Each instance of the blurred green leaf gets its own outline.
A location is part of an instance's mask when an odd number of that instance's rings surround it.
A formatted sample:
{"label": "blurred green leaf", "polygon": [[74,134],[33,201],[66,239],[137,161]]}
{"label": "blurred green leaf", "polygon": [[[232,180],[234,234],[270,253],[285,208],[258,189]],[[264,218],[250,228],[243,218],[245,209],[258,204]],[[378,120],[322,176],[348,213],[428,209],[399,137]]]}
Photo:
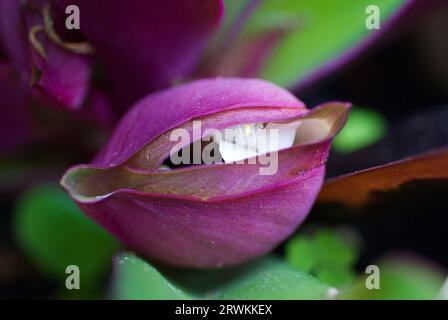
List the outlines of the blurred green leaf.
{"label": "blurred green leaf", "polygon": [[317,255],[321,258],[321,264],[327,264],[343,266],[352,266],[356,262],[357,256],[357,249],[355,244],[351,243],[344,239],[342,237],[337,231],[326,229],[322,229],[317,231],[314,237],[316,244]]}
{"label": "blurred green leaf", "polygon": [[300,270],[310,273],[315,276],[321,281],[330,285],[338,287],[351,283],[355,276],[353,268],[358,256],[358,250],[356,244],[348,241],[340,235],[337,231],[326,229],[320,229],[310,234],[302,233],[294,237],[287,242],[285,246],[285,250],[286,260],[293,266]]}
{"label": "blurred green leaf", "polygon": [[309,274],[293,268],[282,259],[274,257],[266,257],[254,265],[242,276],[238,277],[222,288],[218,290],[212,297],[218,299],[242,299],[249,300],[272,299],[323,299],[329,287],[320,282]]}
{"label": "blurred green leaf", "polygon": [[55,185],[45,185],[36,187],[27,192],[19,198],[14,218],[14,231],[16,240],[31,260],[43,274],[60,282],[63,287],[67,276],[65,270],[68,265],[76,265],[80,268],[81,289],[95,288],[105,275],[106,271],[110,268],[113,253],[119,246],[117,241],[110,235],[85,216],[64,191]]}
{"label": "blurred green leaf", "polygon": [[308,237],[302,236],[296,236],[288,241],[285,246],[286,258],[292,265],[305,272],[311,272],[316,265],[317,261],[315,251],[314,241]]}
{"label": "blurred green leaf", "polygon": [[335,287],[340,288],[352,283],[357,276],[355,272],[352,268],[341,266],[329,266],[323,267],[317,271],[316,276],[319,280]]}
{"label": "blurred green leaf", "polygon": [[238,22],[237,19],[243,14],[245,9],[250,6],[253,0],[242,0],[238,1],[230,0],[224,0],[224,5],[225,9],[224,12],[223,20],[220,25],[219,31],[224,32],[229,32],[232,27]]}
{"label": "blurred green leaf", "polygon": [[365,26],[366,15],[365,10],[368,5],[374,4],[379,7],[382,25],[406,0],[378,0],[373,3],[369,0],[362,0],[352,1],[348,0],[340,1],[316,0],[264,0],[249,21],[246,32],[250,33],[260,29],[278,28],[281,24],[295,25],[295,27],[276,49],[261,73],[261,77],[283,86],[289,86],[296,82],[301,80],[311,73],[357,45],[363,39],[375,32],[382,32],[379,30],[368,30]]}
{"label": "blurred green leaf", "polygon": [[241,0],[237,1],[231,0],[224,0],[224,10],[222,19],[218,27],[210,41],[208,45],[208,50],[217,55],[219,50],[222,50],[223,45],[228,45],[228,42],[234,40],[233,37],[230,37],[233,31],[240,31],[233,29],[244,27],[244,20],[240,21],[241,16],[245,14],[245,9],[251,6],[253,0]]}
{"label": "blurred green leaf", "polygon": [[246,300],[253,299],[324,299],[329,286],[323,284],[313,277],[290,266],[284,261],[276,257],[265,257],[241,266],[209,271],[203,270],[199,271],[176,269],[166,269],[161,273],[147,263],[131,254],[122,254],[115,261],[115,274],[112,290],[112,297],[116,299],[242,299]]}
{"label": "blurred green leaf", "polygon": [[191,299],[193,297],[186,294],[180,289],[175,286],[153,267],[141,259],[132,254],[124,253],[115,257],[114,262],[113,286],[111,292],[111,298],[122,300],[164,300]]}
{"label": "blurred green leaf", "polygon": [[444,274],[432,266],[413,259],[402,257],[394,257],[378,263],[380,274],[380,289],[367,289],[365,284],[367,277],[371,274],[366,274],[359,279],[354,285],[341,291],[337,299],[383,300],[408,300],[437,299],[444,280]]}
{"label": "blurred green leaf", "polygon": [[335,138],[333,144],[333,148],[339,152],[344,153],[353,152],[366,147],[377,142],[385,136],[387,129],[387,125],[385,120],[380,113],[376,112],[376,111],[364,108],[354,107],[351,111],[347,122],[343,129]]}

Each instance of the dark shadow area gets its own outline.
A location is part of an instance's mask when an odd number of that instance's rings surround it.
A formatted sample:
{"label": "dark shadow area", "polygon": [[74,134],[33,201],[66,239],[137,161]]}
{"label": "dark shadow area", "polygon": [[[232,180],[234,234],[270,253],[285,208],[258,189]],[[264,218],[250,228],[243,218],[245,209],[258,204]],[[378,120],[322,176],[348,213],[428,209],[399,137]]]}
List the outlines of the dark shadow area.
{"label": "dark shadow area", "polygon": [[339,204],[316,204],[307,223],[338,225],[349,224],[358,231],[362,239],[361,257],[358,266],[365,266],[388,253],[396,251],[407,251],[414,252],[448,267],[448,252],[446,246],[446,241],[448,221],[448,180],[440,179],[411,181],[402,185],[396,189],[385,192],[375,192],[371,194],[370,199],[361,208],[349,208]]}

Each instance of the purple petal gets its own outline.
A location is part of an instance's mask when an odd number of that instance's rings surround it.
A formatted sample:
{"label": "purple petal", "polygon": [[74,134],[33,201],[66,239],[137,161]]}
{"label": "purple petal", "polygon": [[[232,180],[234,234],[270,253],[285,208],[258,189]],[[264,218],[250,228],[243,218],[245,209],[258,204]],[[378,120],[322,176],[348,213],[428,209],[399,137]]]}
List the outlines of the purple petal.
{"label": "purple petal", "polygon": [[[342,103],[329,103],[309,111],[295,98],[286,91],[267,82],[258,80],[223,79],[199,81],[149,96],[136,105],[122,121],[108,145],[94,165],[81,165],[68,170],[61,182],[83,211],[132,248],[149,257],[174,265],[202,268],[210,268],[236,264],[269,251],[293,232],[306,217],[322,185],[325,170],[324,166],[332,138],[342,127],[347,116],[348,106]],[[198,166],[164,172],[153,170],[160,160],[169,155],[169,150],[162,148],[164,135],[172,129],[182,126],[188,127],[190,120],[200,118],[208,127],[255,122],[318,119],[322,119],[330,125],[330,129],[316,141],[299,143],[295,146],[279,152],[279,169],[274,175],[259,175],[260,164],[249,165],[221,164]],[[142,161],[134,161],[142,154],[149,155],[147,165]],[[141,172],[129,171],[132,166],[140,166]],[[215,124],[206,118],[216,119]],[[159,113],[162,106],[165,112]]]}
{"label": "purple petal", "polygon": [[90,64],[87,58],[67,51],[48,41],[45,36],[41,40],[46,52],[46,57],[42,57],[34,48],[32,58],[34,65],[38,74],[37,79],[33,79],[32,86],[36,95],[44,100],[54,100],[56,104],[61,104],[75,110],[80,108],[84,102],[89,87],[90,77]]}
{"label": "purple petal", "polygon": [[27,107],[27,99],[26,92],[20,84],[21,83],[14,78],[14,74],[12,68],[0,61],[0,107],[2,111],[2,115],[0,119],[1,136],[0,141],[0,153],[2,154],[10,151],[18,146],[27,142],[31,139],[31,122],[29,118]]}
{"label": "purple petal", "polygon": [[[90,62],[86,57],[69,51],[49,40],[44,30],[43,7],[45,1],[34,1],[22,2],[14,0],[5,0],[0,3],[0,37],[8,57],[12,62],[24,83],[32,85],[34,94],[46,102],[62,105],[71,109],[79,109],[84,101],[89,86],[90,74]],[[41,29],[37,32],[31,32],[36,27]],[[34,39],[34,43],[30,40],[30,36]]]}
{"label": "purple petal", "polygon": [[30,64],[27,46],[27,38],[21,15],[21,8],[20,1],[14,0],[2,0],[0,3],[0,39],[1,45],[11,63],[16,69],[21,76],[22,79],[28,79],[30,72]]}
{"label": "purple petal", "polygon": [[112,111],[113,109],[107,95],[100,90],[96,90],[91,92],[91,93],[80,110],[79,116],[87,122],[93,123],[97,126],[107,128],[111,128],[116,120],[116,115]]}
{"label": "purple petal", "polygon": [[198,72],[198,78],[202,75],[210,76],[228,76],[253,77],[257,75],[265,64],[275,48],[287,34],[286,28],[275,28],[277,29],[264,30],[256,34],[245,37],[234,42],[224,49],[219,47],[207,57]]}
{"label": "purple petal", "polygon": [[289,115],[298,115],[306,111],[304,104],[295,98],[292,94],[281,88],[263,80],[230,78],[198,80],[189,84],[173,88],[148,96],[140,101],[122,120],[118,126],[111,140],[102,150],[94,163],[107,166],[120,164],[129,158],[148,143],[158,136],[195,118],[238,108],[258,107],[262,106],[267,107],[293,109]]}
{"label": "purple petal", "polygon": [[187,75],[195,66],[204,46],[205,40],[220,19],[223,5],[221,0],[185,0],[181,1],[171,0],[157,1],[135,0],[121,1],[113,0],[61,0],[53,2],[61,8],[71,5],[79,6],[81,14],[81,29],[103,59],[105,63],[121,102],[126,107],[152,90],[165,87]]}
{"label": "purple petal", "polygon": [[303,220],[311,207],[323,181],[324,169],[323,165],[306,173],[285,186],[248,195],[239,198],[235,197],[219,201],[202,201],[178,198],[158,197],[132,192],[119,192],[106,200],[90,204],[79,203],[80,207],[91,217],[129,246],[147,256],[175,265],[202,268],[211,268],[232,265],[263,254],[290,235]]}

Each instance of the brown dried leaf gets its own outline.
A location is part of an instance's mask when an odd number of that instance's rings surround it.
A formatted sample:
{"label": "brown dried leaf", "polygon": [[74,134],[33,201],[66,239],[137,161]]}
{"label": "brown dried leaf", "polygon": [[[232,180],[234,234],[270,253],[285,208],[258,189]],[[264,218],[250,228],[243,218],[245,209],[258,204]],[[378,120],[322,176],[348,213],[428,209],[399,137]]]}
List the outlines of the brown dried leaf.
{"label": "brown dried leaf", "polygon": [[386,192],[395,190],[404,184],[409,182],[418,180],[443,179],[448,181],[448,148],[445,148],[433,151],[381,166],[353,173],[329,180],[323,188],[317,200],[318,203],[337,203],[352,207],[359,207],[366,204],[373,194],[379,192]]}

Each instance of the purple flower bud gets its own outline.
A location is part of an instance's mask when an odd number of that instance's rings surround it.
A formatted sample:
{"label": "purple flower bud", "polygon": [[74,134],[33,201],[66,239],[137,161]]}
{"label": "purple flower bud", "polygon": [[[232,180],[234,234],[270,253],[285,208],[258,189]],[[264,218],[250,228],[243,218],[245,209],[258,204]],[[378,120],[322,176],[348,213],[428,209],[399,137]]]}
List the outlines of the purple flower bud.
{"label": "purple flower bud", "polygon": [[[150,95],[138,102],[121,121],[112,137],[92,164],[75,166],[68,170],[60,182],[83,211],[133,249],[148,257],[174,265],[201,268],[210,268],[233,265],[268,252],[292,233],[305,219],[322,185],[325,169],[325,164],[332,138],[342,127],[348,114],[349,104],[337,102],[327,103],[311,110],[285,90],[262,80],[229,78],[200,80]],[[207,137],[207,130],[213,129],[217,132],[243,125],[247,128],[260,128],[252,124],[261,124],[278,128],[290,124],[294,128],[292,145],[277,152],[277,170],[271,174],[259,174],[266,165],[257,156],[258,161],[243,163],[219,163],[195,165],[162,170],[162,164],[180,149],[188,146],[170,138],[175,130],[183,130],[194,135],[194,123],[201,121],[201,133],[190,142]],[[235,143],[241,143],[245,139],[244,130]],[[282,131],[279,138],[285,139]]]}

